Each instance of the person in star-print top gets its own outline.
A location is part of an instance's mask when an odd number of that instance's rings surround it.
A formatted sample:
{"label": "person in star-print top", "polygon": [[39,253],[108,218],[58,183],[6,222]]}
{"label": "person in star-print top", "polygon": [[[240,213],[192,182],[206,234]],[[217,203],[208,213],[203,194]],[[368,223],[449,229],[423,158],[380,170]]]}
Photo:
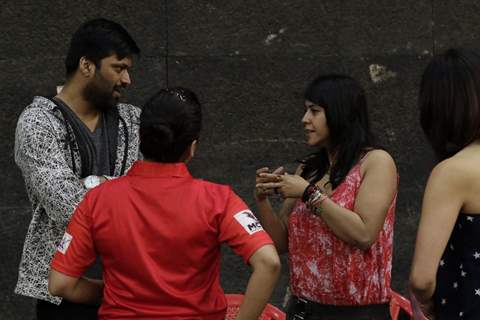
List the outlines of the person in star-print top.
{"label": "person in star-print top", "polygon": [[419,319],[423,317],[430,319],[467,320],[480,319],[480,216],[480,137],[480,54],[472,50],[460,49],[450,49],[432,59],[423,74],[419,99],[421,125],[439,160],[431,173],[425,190],[422,209],[410,279],[413,305],[418,307],[417,314]]}
{"label": "person in star-print top", "polygon": [[[387,151],[375,147],[370,135],[365,91],[358,82],[348,75],[321,75],[308,86],[305,94],[303,124],[307,143],[316,152],[304,160],[295,174],[282,174],[282,167],[271,172],[266,168],[257,169],[256,199],[258,219],[272,238],[279,252],[288,252],[292,296],[287,307],[287,319],[324,320],[328,319],[345,320],[357,319],[380,320],[390,319],[388,305],[391,295],[390,281],[391,277],[393,232],[398,176],[394,161]],[[275,214],[267,196],[276,192],[285,198],[279,216]]]}

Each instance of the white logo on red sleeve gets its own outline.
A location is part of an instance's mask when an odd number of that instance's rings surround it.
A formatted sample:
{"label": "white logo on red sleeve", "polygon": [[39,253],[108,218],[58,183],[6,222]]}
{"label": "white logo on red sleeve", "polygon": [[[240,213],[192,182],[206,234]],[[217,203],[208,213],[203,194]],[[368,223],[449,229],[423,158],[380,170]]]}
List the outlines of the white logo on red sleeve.
{"label": "white logo on red sleeve", "polygon": [[238,212],[234,216],[234,217],[237,221],[250,235],[256,232],[263,230],[262,226],[258,220],[250,210],[246,210]]}
{"label": "white logo on red sleeve", "polygon": [[65,233],[60,243],[57,248],[57,250],[63,254],[65,254],[73,238],[69,233],[65,232]]}

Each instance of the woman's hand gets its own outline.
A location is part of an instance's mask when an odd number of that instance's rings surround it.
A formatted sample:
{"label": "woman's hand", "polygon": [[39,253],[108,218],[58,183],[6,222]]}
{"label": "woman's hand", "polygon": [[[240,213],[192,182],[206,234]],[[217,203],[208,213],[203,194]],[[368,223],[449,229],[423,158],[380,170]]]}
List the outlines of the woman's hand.
{"label": "woman's hand", "polygon": [[266,173],[260,173],[258,177],[266,180],[263,182],[257,183],[256,187],[260,189],[264,189],[274,193],[280,194],[283,198],[301,198],[305,189],[310,183],[299,175],[290,175],[286,173],[282,175],[278,175]]}
{"label": "woman's hand", "polygon": [[254,197],[256,201],[263,201],[270,195],[274,194],[275,192],[274,188],[263,187],[264,184],[269,183],[276,182],[280,181],[279,178],[285,171],[283,167],[278,168],[271,173],[269,172],[269,168],[265,167],[256,170],[256,186],[254,192]]}

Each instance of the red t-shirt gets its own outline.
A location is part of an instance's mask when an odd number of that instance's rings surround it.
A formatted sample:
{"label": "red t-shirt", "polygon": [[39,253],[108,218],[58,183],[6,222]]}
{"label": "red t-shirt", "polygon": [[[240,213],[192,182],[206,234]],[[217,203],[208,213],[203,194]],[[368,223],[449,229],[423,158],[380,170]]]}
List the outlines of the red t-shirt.
{"label": "red t-shirt", "polygon": [[184,163],[165,164],[137,161],[125,177],[106,182],[87,193],[75,212],[51,265],[53,269],[70,276],[80,277],[98,254],[101,258],[104,270],[104,297],[99,313],[99,319],[224,319],[227,304],[219,279],[221,244],[226,243],[247,262],[255,251],[266,244],[272,244],[271,240],[243,201],[232,191],[230,187],[192,178]]}

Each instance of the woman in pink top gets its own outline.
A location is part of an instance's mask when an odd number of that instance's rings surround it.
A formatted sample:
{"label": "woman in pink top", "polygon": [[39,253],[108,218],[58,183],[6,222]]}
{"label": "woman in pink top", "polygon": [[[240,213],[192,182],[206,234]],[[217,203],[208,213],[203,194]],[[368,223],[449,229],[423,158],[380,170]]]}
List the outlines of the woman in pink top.
{"label": "woman in pink top", "polygon": [[[279,252],[289,252],[291,287],[292,296],[287,310],[289,319],[389,319],[388,304],[390,297],[390,288],[394,215],[397,191],[398,177],[394,160],[386,151],[374,148],[369,128],[365,93],[357,81],[348,76],[340,75],[319,76],[308,87],[305,94],[305,113],[302,120],[308,145],[316,149],[314,153],[305,158],[295,174],[284,173],[283,167],[271,172],[266,167],[257,170],[255,199],[258,207],[258,216],[262,224],[274,241]],[[285,200],[278,216],[273,209],[267,197],[274,193],[280,194]]]}

